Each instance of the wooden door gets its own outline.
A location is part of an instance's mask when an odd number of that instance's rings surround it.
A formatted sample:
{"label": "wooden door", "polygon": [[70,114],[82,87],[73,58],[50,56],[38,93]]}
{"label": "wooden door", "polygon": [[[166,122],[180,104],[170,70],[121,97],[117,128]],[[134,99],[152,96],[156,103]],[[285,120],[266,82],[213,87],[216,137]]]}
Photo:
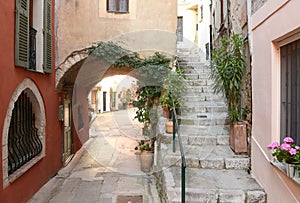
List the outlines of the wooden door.
{"label": "wooden door", "polygon": [[71,104],[71,100],[69,99],[65,99],[64,102],[64,128],[63,151],[63,164],[66,165],[68,164],[71,159],[73,155],[73,143],[72,124],[72,115]]}
{"label": "wooden door", "polygon": [[183,17],[178,17],[177,20],[177,41],[183,41]]}

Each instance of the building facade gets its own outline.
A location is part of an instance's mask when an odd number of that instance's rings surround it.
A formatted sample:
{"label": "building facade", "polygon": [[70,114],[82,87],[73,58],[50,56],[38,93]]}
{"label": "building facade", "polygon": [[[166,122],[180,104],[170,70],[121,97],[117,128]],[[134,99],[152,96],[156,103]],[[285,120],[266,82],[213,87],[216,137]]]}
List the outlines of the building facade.
{"label": "building facade", "polygon": [[299,99],[298,101],[299,89],[298,85],[299,77],[299,64],[300,60],[299,43],[300,18],[298,10],[300,6],[300,2],[291,0],[281,0],[277,1],[251,1],[251,35],[252,59],[253,109],[252,148],[252,152],[251,156],[253,173],[256,178],[266,190],[268,197],[268,202],[300,202],[300,187],[294,178],[289,177],[281,170],[277,166],[272,164],[273,158],[266,146],[270,143],[277,141],[282,143],[284,138],[290,136],[299,145]]}
{"label": "building facade", "polygon": [[1,96],[0,105],[0,119],[1,139],[2,143],[0,152],[2,163],[0,167],[1,180],[0,195],[1,202],[25,202],[50,178],[62,167],[62,154],[61,150],[62,142],[62,129],[58,119],[58,107],[60,103],[60,97],[55,90],[55,72],[54,13],[55,0],[33,0],[29,1],[25,0],[12,0],[4,1],[0,0],[1,11],[0,16],[0,24],[4,29],[0,36],[0,63],[1,69],[0,92]]}
{"label": "building facade", "polygon": [[191,47],[195,49],[202,59],[208,60],[210,58],[211,42],[211,0],[190,0],[188,1],[178,0],[177,32],[177,44],[178,48],[191,48]]}
{"label": "building facade", "polygon": [[[68,113],[64,119],[67,123],[64,124],[64,139],[66,144],[63,148],[64,158],[66,162],[89,137],[89,106],[92,107],[98,102],[98,106],[93,110],[99,111],[107,111],[114,107],[110,105],[110,90],[93,88],[104,78],[116,75],[127,75],[132,69],[128,67],[113,69],[109,67],[113,64],[106,64],[94,57],[90,57],[89,49],[99,42],[103,42],[112,41],[125,49],[136,52],[141,56],[147,56],[151,55],[155,52],[160,52],[169,55],[175,55],[176,49],[176,31],[177,1],[172,1],[148,0],[144,1],[132,0],[99,0],[91,2],[87,1],[78,1],[61,0],[57,2],[55,10],[57,15],[56,28],[57,37],[56,44],[56,87],[57,91],[62,93],[63,104],[63,111]],[[105,110],[103,107],[104,101],[106,101]],[[89,99],[92,104],[89,104]]]}

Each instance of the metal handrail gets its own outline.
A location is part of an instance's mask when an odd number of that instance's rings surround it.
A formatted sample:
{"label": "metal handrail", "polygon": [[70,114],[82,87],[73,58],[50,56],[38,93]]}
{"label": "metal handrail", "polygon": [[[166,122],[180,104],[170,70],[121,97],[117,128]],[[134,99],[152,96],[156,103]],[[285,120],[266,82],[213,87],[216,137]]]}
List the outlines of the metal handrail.
{"label": "metal handrail", "polygon": [[[177,115],[175,107],[175,103],[172,94],[172,90],[170,90],[170,97],[172,102],[173,110],[173,150],[174,154],[176,151],[176,147],[175,143],[176,133],[177,132],[178,139],[181,156],[181,195],[181,202],[184,203],[185,203],[185,181],[186,161],[181,138]],[[178,66],[180,69],[178,61],[176,59],[176,62]]]}

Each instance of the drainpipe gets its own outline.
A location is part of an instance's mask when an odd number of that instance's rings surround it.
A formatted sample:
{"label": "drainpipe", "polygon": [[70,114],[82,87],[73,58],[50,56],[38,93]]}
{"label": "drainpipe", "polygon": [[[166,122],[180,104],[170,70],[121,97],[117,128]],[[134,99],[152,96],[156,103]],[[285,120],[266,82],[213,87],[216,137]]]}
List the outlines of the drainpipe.
{"label": "drainpipe", "polygon": [[246,0],[247,2],[247,27],[248,37],[248,41],[250,53],[250,58],[251,60],[252,52],[252,36],[250,24],[251,13],[252,7],[252,1],[250,0]]}
{"label": "drainpipe", "polygon": [[230,0],[228,0],[226,1],[227,5],[227,30],[228,40],[230,37],[230,28],[229,25],[230,27],[229,21],[230,23],[230,16],[229,18],[230,10]]}

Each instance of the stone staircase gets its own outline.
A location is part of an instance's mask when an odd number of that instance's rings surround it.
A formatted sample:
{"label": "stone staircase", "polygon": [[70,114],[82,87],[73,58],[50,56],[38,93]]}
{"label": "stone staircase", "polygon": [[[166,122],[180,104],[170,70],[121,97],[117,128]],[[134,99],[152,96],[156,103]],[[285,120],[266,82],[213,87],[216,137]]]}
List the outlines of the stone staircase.
{"label": "stone staircase", "polygon": [[[200,61],[197,54],[190,54],[189,50],[181,49],[178,53],[180,67],[183,71],[188,86],[187,90],[183,95],[184,104],[179,117],[181,135],[187,164],[186,173],[186,202],[190,203],[213,202],[251,203],[258,202],[266,202],[266,195],[264,191],[251,175],[247,172],[249,168],[250,161],[248,155],[235,155],[229,147],[229,127],[227,119],[227,109],[222,95],[214,95],[212,88],[212,81],[209,80],[209,63],[204,61]],[[159,153],[160,166],[162,167],[161,178],[163,185],[164,195],[163,202],[174,203],[181,202],[181,160],[178,142],[176,142],[176,152],[172,152],[172,134],[162,133]]]}

